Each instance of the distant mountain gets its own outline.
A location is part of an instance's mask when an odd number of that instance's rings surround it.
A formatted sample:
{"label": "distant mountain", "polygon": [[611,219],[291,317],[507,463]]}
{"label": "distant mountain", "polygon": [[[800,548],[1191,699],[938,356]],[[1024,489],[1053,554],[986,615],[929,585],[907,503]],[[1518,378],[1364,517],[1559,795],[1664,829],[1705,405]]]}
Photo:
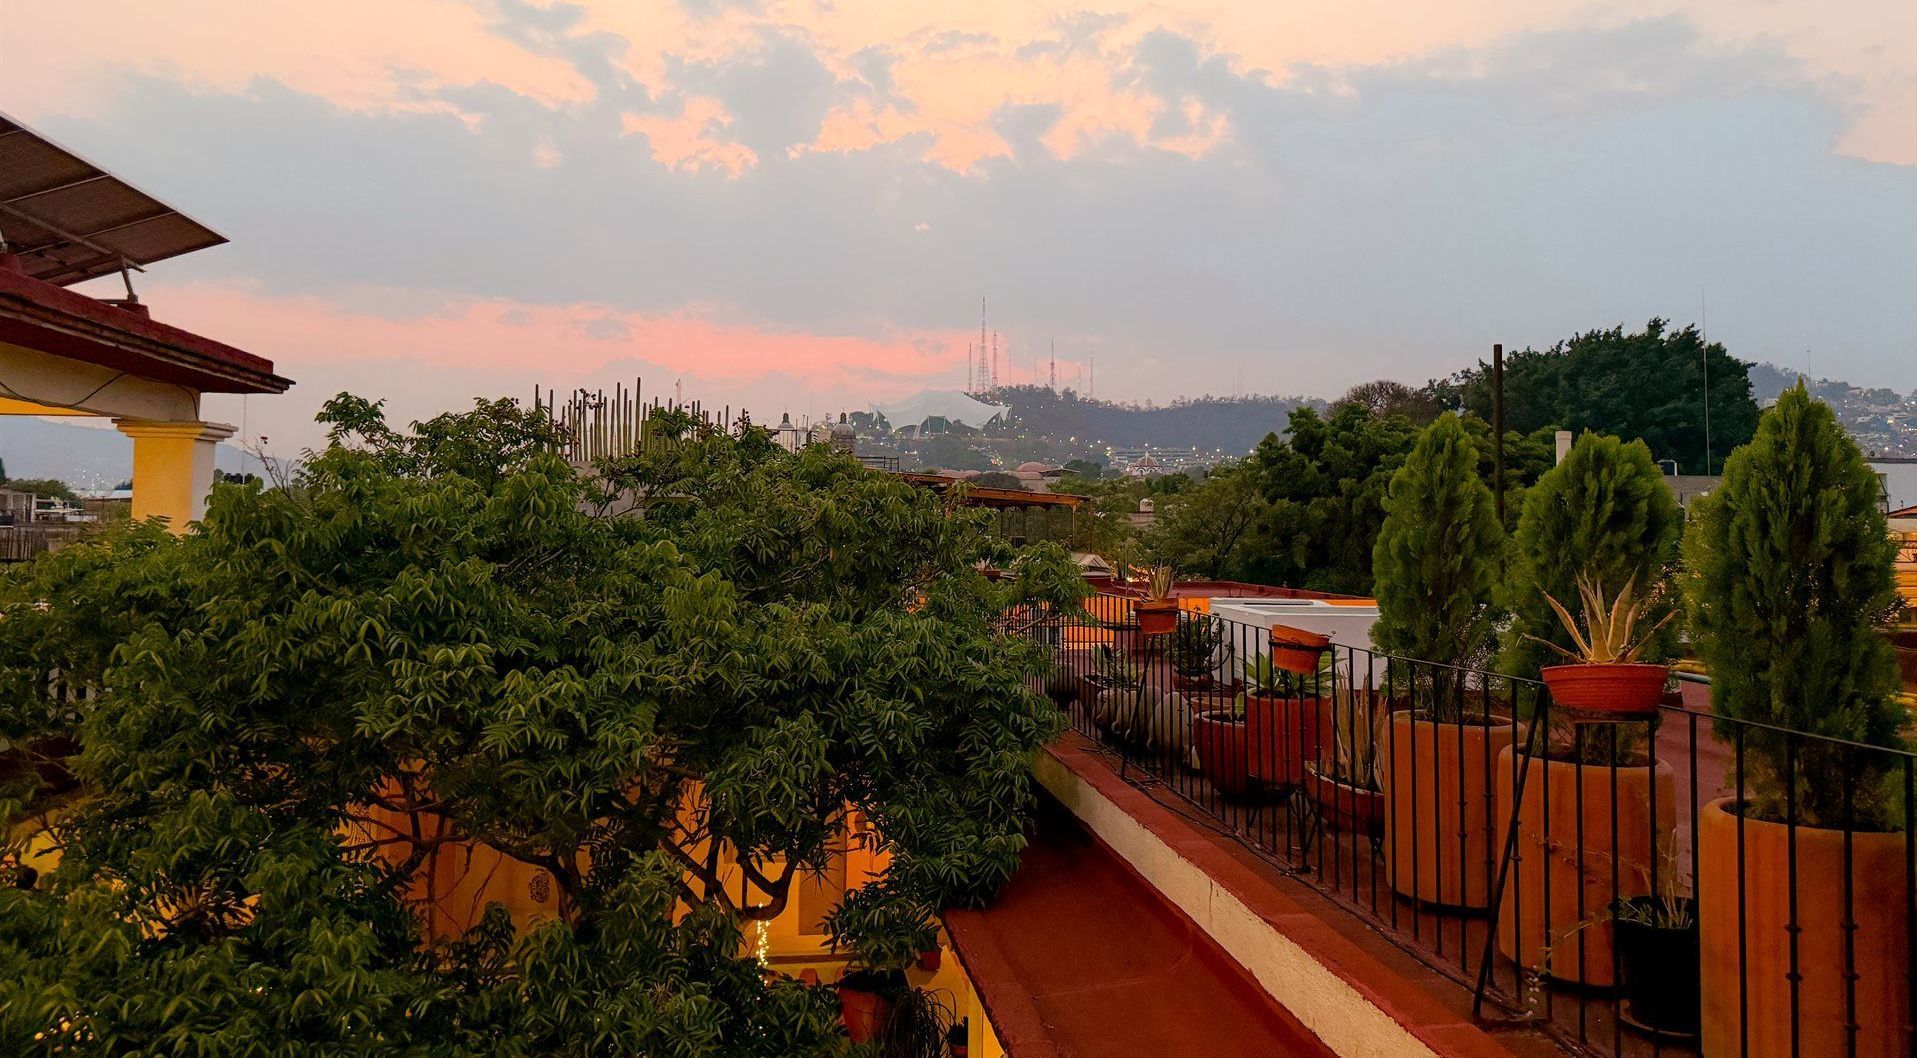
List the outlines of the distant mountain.
{"label": "distant mountain", "polygon": [[[25,416],[0,416],[0,457],[7,475],[14,478],[51,478],[63,481],[77,490],[109,489],[132,477],[132,441],[115,429],[78,425],[58,420]],[[231,444],[221,444],[216,451],[216,466],[223,470],[261,473],[258,459]]]}
{"label": "distant mountain", "polygon": [[[1846,381],[1820,378],[1806,380],[1811,394],[1830,403],[1843,399],[1859,399],[1877,404],[1894,405],[1905,403],[1917,403],[1917,391],[1913,391],[1907,399],[1890,388],[1866,388],[1854,387]],[[1796,383],[1803,373],[1794,369],[1784,368],[1768,363],[1752,363],[1749,372],[1753,395],[1760,405],[1766,405],[1774,401],[1783,391]]]}
{"label": "distant mountain", "polygon": [[1192,447],[1235,454],[1246,453],[1269,433],[1284,431],[1290,412],[1304,403],[1323,408],[1323,401],[1302,397],[1251,396],[1235,398],[1206,397],[1180,400],[1164,406],[1127,405],[1084,398],[1069,390],[1057,394],[1045,387],[1020,386],[1001,389],[992,398],[995,403],[1009,405],[1014,426],[1056,438],[1075,437],[1081,441],[1094,440],[1116,447]]}

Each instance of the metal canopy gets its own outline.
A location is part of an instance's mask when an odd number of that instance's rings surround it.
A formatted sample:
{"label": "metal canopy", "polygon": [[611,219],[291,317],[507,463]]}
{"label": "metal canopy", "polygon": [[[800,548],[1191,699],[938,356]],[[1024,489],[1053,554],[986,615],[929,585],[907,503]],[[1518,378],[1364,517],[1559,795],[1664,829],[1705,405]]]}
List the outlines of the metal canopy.
{"label": "metal canopy", "polygon": [[25,275],[62,287],[224,243],[221,235],[0,113],[0,246],[19,256]]}

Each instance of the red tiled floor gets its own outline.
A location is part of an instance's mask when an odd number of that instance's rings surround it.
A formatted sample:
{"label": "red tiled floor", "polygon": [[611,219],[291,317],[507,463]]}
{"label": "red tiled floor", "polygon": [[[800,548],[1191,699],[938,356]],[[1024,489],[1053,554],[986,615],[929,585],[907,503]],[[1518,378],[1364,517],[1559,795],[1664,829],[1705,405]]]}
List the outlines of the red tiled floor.
{"label": "red tiled floor", "polygon": [[1018,873],[989,910],[947,914],[948,930],[1013,1058],[1153,1055],[1157,1058],[1233,1055],[1314,1058],[1332,1053],[1260,990],[1190,922],[1153,892],[1061,809],[1048,803],[1036,838],[1025,853]]}

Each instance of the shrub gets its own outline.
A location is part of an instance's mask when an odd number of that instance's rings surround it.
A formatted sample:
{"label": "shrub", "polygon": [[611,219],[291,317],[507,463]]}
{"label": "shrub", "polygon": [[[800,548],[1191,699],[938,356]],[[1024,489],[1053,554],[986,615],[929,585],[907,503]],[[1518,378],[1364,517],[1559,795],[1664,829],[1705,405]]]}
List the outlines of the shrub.
{"label": "shrub", "polygon": [[[1491,493],[1477,473],[1477,454],[1457,416],[1446,413],[1424,430],[1403,466],[1393,476],[1385,503],[1386,517],[1372,556],[1379,616],[1371,634],[1378,649],[1401,657],[1459,665],[1478,664],[1487,652],[1496,618],[1492,600],[1504,535],[1495,515]],[[1447,695],[1435,696],[1441,709]]]}
{"label": "shrub", "polygon": [[[1710,674],[1719,737],[1735,738],[1740,720],[1875,746],[1897,747],[1902,713],[1893,700],[1899,685],[1892,648],[1877,630],[1895,612],[1894,549],[1880,508],[1875,476],[1828,406],[1811,398],[1800,382],[1763,415],[1753,440],[1727,459],[1723,484],[1697,504],[1683,543],[1686,595],[1694,643]],[[1882,753],[1857,752],[1751,725],[1743,729],[1747,774],[1754,788],[1749,811],[1762,818],[1784,819],[1787,796],[1794,793],[1797,821],[1813,825],[1887,826],[1892,816]]]}
{"label": "shrub", "polygon": [[[1631,582],[1651,604],[1642,617],[1642,627],[1650,627],[1671,612],[1675,602],[1666,594],[1655,594],[1676,558],[1683,515],[1644,442],[1585,432],[1561,464],[1542,475],[1526,494],[1502,587],[1501,602],[1512,617],[1504,636],[1504,669],[1511,674],[1535,678],[1542,665],[1557,663],[1549,644],[1572,647],[1571,637],[1549,604],[1550,597],[1567,602],[1578,596],[1577,578],[1586,575],[1610,592]],[[1645,645],[1643,660],[1655,661],[1669,657],[1676,630],[1668,624]]]}

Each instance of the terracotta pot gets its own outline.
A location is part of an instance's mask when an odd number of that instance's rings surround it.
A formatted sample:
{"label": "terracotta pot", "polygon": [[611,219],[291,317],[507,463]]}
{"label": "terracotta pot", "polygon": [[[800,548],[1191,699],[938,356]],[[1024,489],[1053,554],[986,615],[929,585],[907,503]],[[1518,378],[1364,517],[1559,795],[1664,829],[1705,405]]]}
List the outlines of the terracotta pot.
{"label": "terracotta pot", "polygon": [[1187,675],[1180,673],[1173,673],[1173,688],[1182,692],[1189,692],[1206,691],[1212,689],[1215,683],[1215,678],[1211,674]]}
{"label": "terracotta pot", "polygon": [[1331,640],[1328,636],[1306,630],[1274,623],[1270,629],[1270,653],[1273,667],[1299,674],[1311,674],[1317,671],[1320,658],[1329,646]]}
{"label": "terracotta pot", "polygon": [[[1613,931],[1609,910],[1613,901],[1651,894],[1651,871],[1659,850],[1673,850],[1676,803],[1672,768],[1661,760],[1656,763],[1656,825],[1651,821],[1652,767],[1612,767],[1535,758],[1529,762],[1518,818],[1517,859],[1507,880],[1499,912],[1499,951],[1526,968],[1543,970],[1556,980],[1598,987],[1615,985]],[[1495,764],[1497,820],[1504,826],[1513,813],[1513,769],[1524,766],[1515,746],[1505,746]],[[1661,874],[1659,884],[1677,881]]]}
{"label": "terracotta pot", "polygon": [[1252,778],[1274,787],[1295,787],[1302,781],[1306,763],[1318,760],[1321,741],[1328,747],[1333,735],[1330,699],[1282,698],[1249,694],[1245,701],[1246,735],[1249,771]]}
{"label": "terracotta pot", "polygon": [[1396,892],[1433,905],[1474,910],[1488,908],[1504,831],[1495,806],[1496,756],[1524,729],[1498,719],[1487,725],[1438,723],[1405,711],[1393,713],[1377,751],[1385,763],[1382,773],[1385,801],[1384,869]]}
{"label": "terracotta pot", "polygon": [[942,966],[942,949],[934,948],[919,953],[917,959],[917,965],[920,970],[928,972],[936,972]]}
{"label": "terracotta pot", "polygon": [[1321,820],[1331,829],[1347,833],[1376,834],[1382,831],[1384,815],[1384,797],[1380,791],[1360,787],[1336,780],[1325,774],[1314,764],[1306,764],[1303,785],[1306,794],[1318,808]]}
{"label": "terracotta pot", "polygon": [[853,1044],[867,1043],[875,1039],[890,1021],[894,1004],[892,999],[873,992],[841,986],[838,990],[842,1021]]}
{"label": "terracotta pot", "polygon": [[1660,664],[1629,663],[1547,665],[1541,671],[1541,678],[1550,691],[1554,705],[1577,715],[1608,717],[1648,717],[1654,714],[1661,700],[1669,674],[1668,666]]}
{"label": "terracotta pot", "polygon": [[[1743,943],[1740,955],[1739,820],[1727,798],[1711,802],[1700,814],[1700,877],[1698,891],[1702,981],[1701,1043],[1704,1055],[1736,1055],[1747,1042],[1747,1058],[1792,1055],[1792,921],[1796,925],[1797,1055],[1907,1056],[1908,983],[1911,953],[1907,941],[1907,835],[1900,833],[1853,833],[1849,839],[1850,868],[1846,885],[1844,832],[1800,825],[1794,829],[1796,896],[1794,917],[1789,898],[1793,827],[1749,818],[1742,819]],[[1846,939],[1853,947],[1854,1008],[1850,1006],[1844,976]],[[1852,1008],[1858,1025],[1855,1052],[1850,1052],[1845,1029]],[[1747,968],[1740,997],[1740,963]],[[1846,892],[1852,929],[1846,929]]]}
{"label": "terracotta pot", "polygon": [[1176,631],[1179,607],[1175,599],[1169,599],[1141,601],[1134,605],[1134,609],[1140,633],[1148,638],[1170,634]]}
{"label": "terracotta pot", "polygon": [[1246,723],[1241,719],[1233,719],[1229,711],[1220,710],[1195,714],[1192,720],[1192,736],[1201,769],[1219,791],[1227,796],[1242,797],[1249,791],[1250,783],[1246,749]]}

